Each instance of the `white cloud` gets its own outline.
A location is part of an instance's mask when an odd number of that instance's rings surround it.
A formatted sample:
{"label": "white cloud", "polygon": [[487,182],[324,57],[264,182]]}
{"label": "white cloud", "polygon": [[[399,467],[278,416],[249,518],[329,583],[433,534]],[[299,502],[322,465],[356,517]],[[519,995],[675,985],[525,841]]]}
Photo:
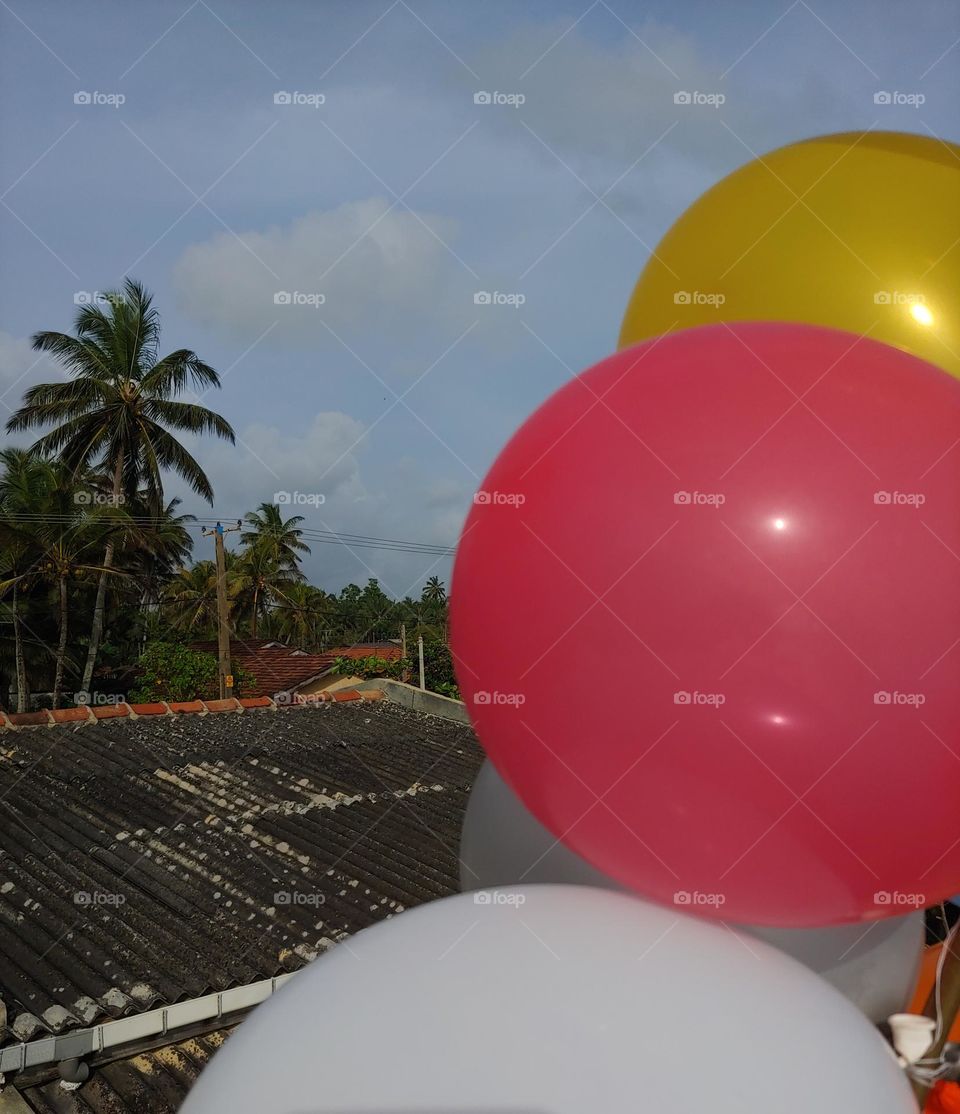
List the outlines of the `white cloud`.
{"label": "white cloud", "polygon": [[309,213],[289,224],[240,234],[220,233],[208,241],[186,247],[175,268],[174,277],[179,302],[186,313],[201,323],[218,327],[235,337],[254,339],[269,328],[273,338],[304,344],[330,340],[322,321],[337,331],[378,330],[404,331],[405,324],[434,316],[450,294],[451,281],[460,267],[447,248],[456,238],[457,222],[437,215],[412,213],[381,198],[345,203],[334,209]]}
{"label": "white cloud", "polygon": [[[218,512],[243,514],[261,502],[271,502],[276,492],[291,492],[290,512],[320,519],[338,514],[340,510],[368,498],[360,477],[359,459],[365,447],[365,426],[354,418],[336,411],[317,413],[305,431],[298,435],[284,429],[260,423],[251,423],[238,432],[236,447],[224,442],[205,441],[193,448],[215,487]],[[302,500],[294,506],[293,493],[323,497],[323,502]]]}
{"label": "white cloud", "polygon": [[[851,87],[873,79],[849,56],[836,57],[836,44],[826,29],[799,19],[807,41],[823,47],[790,60],[782,74],[775,65],[745,80],[750,57],[728,76],[723,75],[737,56],[711,57],[710,45],[701,38],[649,20],[613,41],[592,40],[580,26],[571,31],[561,22],[518,30],[471,59],[490,91],[521,92],[527,99],[519,109],[487,107],[485,118],[524,135],[523,123],[576,170],[593,160],[613,161],[622,173],[670,128],[670,135],[638,165],[648,194],[651,170],[667,181],[682,180],[707,168],[727,170],[752,157],[735,136],[743,136],[753,150],[761,152],[804,135],[806,115],[810,133],[827,130],[832,116],[838,130],[849,124],[851,108],[860,105],[863,122],[868,124],[871,101],[853,98]],[[763,56],[790,54],[797,29],[791,26],[772,44],[764,44]],[[690,94],[694,104],[675,103],[677,94]],[[716,108],[709,101],[718,95],[724,98]],[[695,94],[705,95],[706,103],[695,103]]]}
{"label": "white cloud", "polygon": [[[0,329],[0,429],[10,416],[22,404],[23,394],[27,388],[41,382],[62,381],[64,377],[61,371],[49,362],[48,355],[34,352],[28,339],[16,337]],[[28,432],[15,435],[14,440],[19,444],[30,444],[36,439],[37,433]],[[4,434],[5,441],[9,435]]]}
{"label": "white cloud", "polygon": [[[466,486],[438,483],[413,461],[397,459],[388,470],[370,464],[368,478],[362,474],[362,462],[372,447],[363,423],[346,414],[334,411],[317,413],[303,433],[260,423],[249,424],[237,432],[237,446],[205,439],[188,445],[209,476],[217,497],[213,511],[171,479],[167,484],[170,494],[184,495],[184,509],[208,519],[214,513],[227,523],[283,492],[290,498],[280,506],[285,517],[302,515],[302,529],[444,544],[455,543],[470,498]],[[378,576],[388,592],[397,596],[416,589],[428,575],[448,576],[450,561],[427,555],[329,544],[307,538],[314,552],[304,558],[303,568],[310,581],[329,590],[338,590],[349,581],[364,583],[369,576]],[[195,541],[194,559],[206,556],[202,541]]]}

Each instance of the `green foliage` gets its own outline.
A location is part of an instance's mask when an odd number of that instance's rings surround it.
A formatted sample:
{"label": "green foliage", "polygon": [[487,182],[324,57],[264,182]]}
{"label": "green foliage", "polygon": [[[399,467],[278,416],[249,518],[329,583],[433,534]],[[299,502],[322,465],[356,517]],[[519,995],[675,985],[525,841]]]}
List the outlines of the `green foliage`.
{"label": "green foliage", "polygon": [[356,676],[363,678],[384,677],[399,679],[411,669],[411,663],[405,659],[390,661],[374,655],[361,658],[353,658],[342,656],[335,658],[332,665],[332,671],[339,675]]}
{"label": "green foliage", "polygon": [[428,690],[459,700],[460,694],[455,675],[449,647],[441,640],[424,641],[424,663],[425,685]]}
{"label": "green foliage", "polygon": [[[184,646],[165,642],[155,642],[147,645],[139,659],[140,680],[128,697],[133,703],[161,700],[180,700],[208,699],[218,695],[218,667],[216,657],[211,654],[192,650]],[[244,686],[252,686],[253,678],[239,666],[234,671],[234,693],[241,696]]]}
{"label": "green foliage", "polygon": [[[415,650],[413,659],[403,659],[395,661],[388,661],[375,655],[356,659],[344,656],[335,658],[332,667],[333,671],[341,675],[357,676],[365,679],[379,677],[408,680],[415,684],[419,683],[419,665]],[[448,646],[443,642],[437,639],[424,642],[424,672],[426,689],[455,699],[461,699],[453,668],[452,660]]]}

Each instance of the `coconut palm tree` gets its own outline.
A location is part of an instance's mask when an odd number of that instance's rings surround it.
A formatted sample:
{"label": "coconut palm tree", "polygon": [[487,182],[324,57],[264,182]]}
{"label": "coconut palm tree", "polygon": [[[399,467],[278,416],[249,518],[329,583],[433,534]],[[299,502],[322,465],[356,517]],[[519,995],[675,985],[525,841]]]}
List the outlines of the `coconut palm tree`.
{"label": "coconut palm tree", "polygon": [[77,496],[97,483],[97,476],[81,477],[79,490],[66,467],[59,463],[48,467],[48,488],[37,503],[38,519],[34,534],[42,555],[37,560],[37,569],[43,580],[52,586],[56,599],[58,641],[56,650],[53,692],[53,708],[59,707],[66,662],[69,621],[68,592],[70,583],[85,580],[92,581],[98,576],[125,576],[121,570],[103,567],[97,559],[111,539],[129,536],[137,531],[122,508],[78,501]]}
{"label": "coconut palm tree", "polygon": [[[215,563],[211,560],[202,560],[189,567],[181,567],[165,586],[161,600],[161,606],[175,629],[196,634],[205,634],[216,631],[218,615],[217,602],[217,572]],[[227,579],[228,601],[231,596],[231,581],[228,568],[232,562],[233,554],[226,552],[228,575]]]}
{"label": "coconut palm tree", "polygon": [[36,575],[36,561],[41,551],[36,534],[36,508],[51,481],[51,465],[21,449],[7,448],[0,451],[0,464],[4,470],[0,474],[0,578],[0,597],[10,594],[10,614],[13,633],[18,712],[27,712],[29,696],[24,649],[24,626],[22,610],[22,595],[29,585],[31,574]]}
{"label": "coconut palm tree", "polygon": [[248,617],[250,637],[256,640],[261,616],[266,615],[274,602],[284,599],[286,594],[293,585],[303,580],[303,574],[295,568],[291,569],[278,559],[273,546],[251,544],[236,558],[234,584],[237,617]]}
{"label": "coconut palm tree", "polygon": [[256,511],[247,513],[244,520],[250,528],[241,533],[241,543],[248,547],[261,549],[279,568],[288,572],[297,580],[303,576],[299,571],[300,554],[310,554],[310,548],[302,539],[303,532],[298,525],[304,521],[303,516],[294,516],[284,521],[278,505],[261,502]]}
{"label": "coconut palm tree", "polygon": [[192,551],[193,541],[188,527],[197,521],[194,515],[178,513],[182,500],[174,497],[165,506],[158,509],[151,507],[145,493],[141,493],[134,505],[126,508],[139,526],[139,536],[118,556],[118,560],[130,571],[139,591],[137,606],[144,614],[155,609],[162,588],[188,561]]}
{"label": "coconut palm tree", "polygon": [[[91,466],[103,467],[111,475],[113,503],[133,502],[142,487],[153,506],[163,505],[162,470],[171,469],[197,493],[212,503],[213,489],[198,462],[171,432],[210,433],[234,443],[233,429],[224,418],[196,402],[181,401],[178,397],[188,388],[198,392],[221,386],[218,374],[191,350],[179,349],[159,357],[160,317],[143,285],[129,278],[121,291],[106,295],[105,307],[93,302],[81,307],[75,321],[75,335],[44,331],[33,336],[33,349],[51,354],[71,377],[65,382],[41,384],[27,390],[23,404],[6,423],[8,432],[54,425],[31,449],[42,456],[56,455],[75,477]],[[104,572],[99,580],[81,688],[89,690],[103,632],[108,571]],[[107,542],[101,567],[109,571],[114,561],[114,539]]]}
{"label": "coconut palm tree", "polygon": [[271,614],[271,632],[279,639],[297,647],[313,651],[324,649],[324,633],[332,614],[333,602],[323,590],[299,581],[286,588]]}
{"label": "coconut palm tree", "polygon": [[426,602],[441,604],[446,601],[446,590],[442,581],[436,576],[431,576],[425,583],[422,593],[422,599]]}

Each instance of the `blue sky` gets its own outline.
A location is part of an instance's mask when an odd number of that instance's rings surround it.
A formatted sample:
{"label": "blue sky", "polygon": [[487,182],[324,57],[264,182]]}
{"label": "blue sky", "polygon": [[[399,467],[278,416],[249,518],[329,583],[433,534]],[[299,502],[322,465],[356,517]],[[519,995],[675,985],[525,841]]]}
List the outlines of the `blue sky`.
{"label": "blue sky", "polygon": [[[70,329],[76,293],[110,290],[131,274],[153,290],[164,319],[164,349],[190,346],[222,373],[223,389],[203,400],[228,417],[238,434],[237,448],[205,441],[193,446],[216,490],[215,513],[229,519],[282,491],[323,494],[323,505],[298,507],[311,528],[443,544],[454,543],[474,490],[505,440],[532,409],[576,372],[612,351],[627,298],[647,255],[675,218],[716,179],[764,150],[811,135],[858,128],[891,128],[958,139],[955,118],[960,96],[960,11],[954,3],[638,3],[294,2],[10,2],[1,5],[0,417],[18,404],[24,386],[59,374],[30,352],[28,338],[37,329]],[[449,561],[318,544],[305,571],[328,590],[376,574],[392,594],[416,593],[427,575],[449,576]],[[923,93],[921,108],[875,105],[879,89]],[[724,94],[723,106],[676,106],[672,96],[682,90]],[[479,290],[513,295],[508,304],[477,306]],[[479,92],[503,94],[502,103],[476,104]],[[210,514],[188,494],[188,509]]]}

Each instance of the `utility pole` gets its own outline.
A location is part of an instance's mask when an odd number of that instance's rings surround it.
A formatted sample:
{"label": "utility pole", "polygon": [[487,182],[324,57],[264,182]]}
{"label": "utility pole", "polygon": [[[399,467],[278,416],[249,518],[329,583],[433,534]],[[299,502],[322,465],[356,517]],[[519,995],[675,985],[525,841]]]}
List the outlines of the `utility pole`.
{"label": "utility pole", "polygon": [[401,622],[400,630],[401,644],[401,658],[405,660],[407,656],[407,652],[406,629],[405,622]]}
{"label": "utility pole", "polygon": [[423,638],[421,634],[418,638],[419,677],[421,690],[425,690],[424,646]]}
{"label": "utility pole", "polygon": [[230,631],[227,605],[224,544],[223,538],[226,533],[236,532],[241,529],[241,523],[239,519],[235,527],[225,528],[218,522],[213,530],[202,529],[203,536],[214,536],[217,578],[218,638],[218,674],[220,699],[233,698],[234,688],[230,657]]}

